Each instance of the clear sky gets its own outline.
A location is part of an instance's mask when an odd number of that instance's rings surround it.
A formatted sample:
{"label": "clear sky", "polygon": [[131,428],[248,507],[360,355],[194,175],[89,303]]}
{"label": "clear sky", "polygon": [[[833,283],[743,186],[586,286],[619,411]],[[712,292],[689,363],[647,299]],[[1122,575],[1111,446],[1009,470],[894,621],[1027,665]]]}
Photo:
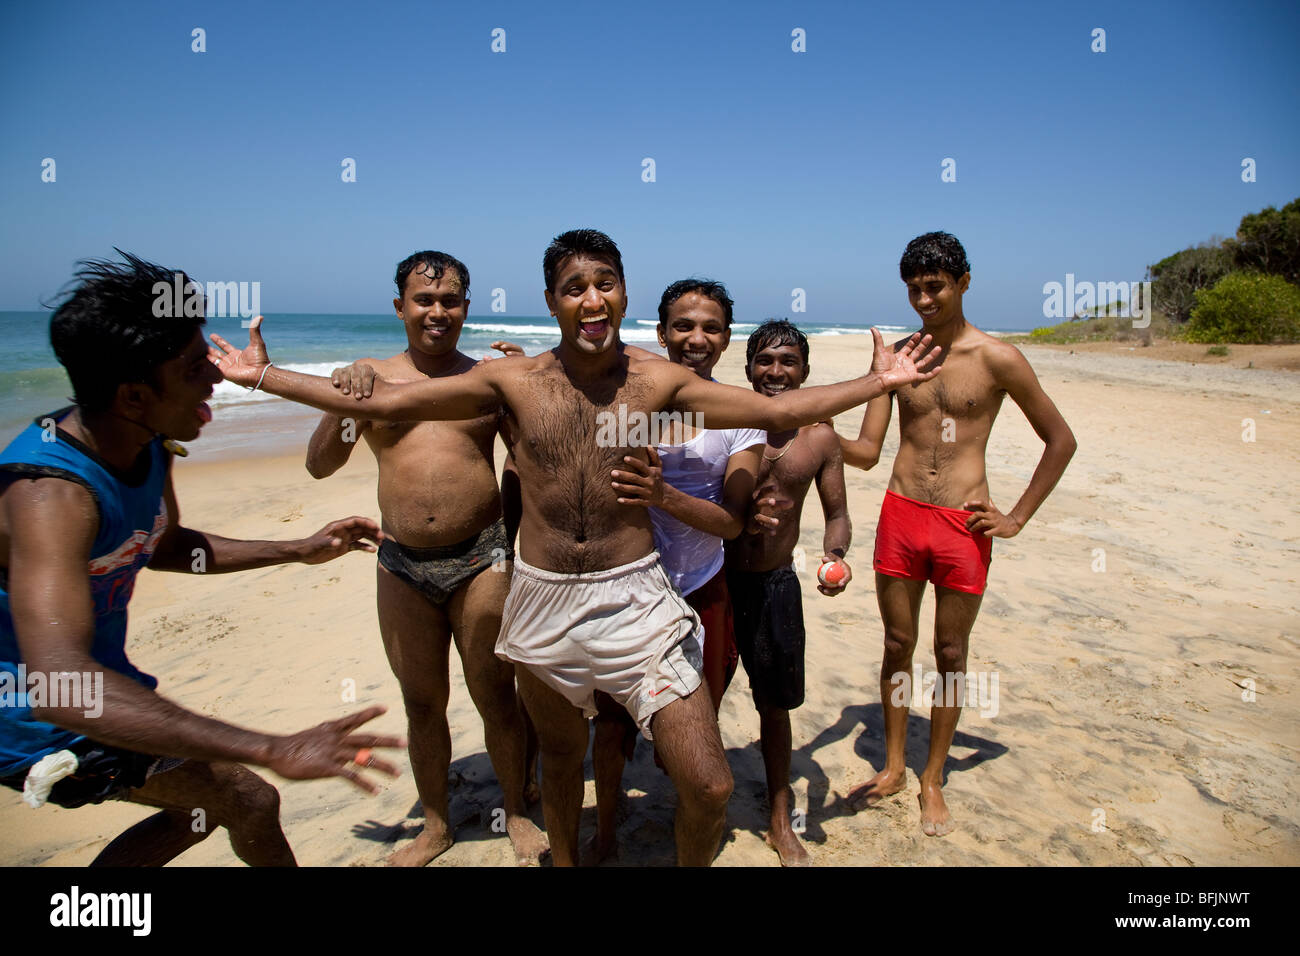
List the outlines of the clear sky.
{"label": "clear sky", "polygon": [[[543,314],[541,255],[552,235],[580,225],[604,229],[623,248],[633,317],[652,317],[664,285],[689,274],[727,282],[743,322],[792,313],[792,289],[805,289],[808,322],[914,322],[896,271],[899,254],[914,234],[944,228],[962,239],[973,265],[967,317],[993,329],[1041,325],[1044,282],[1140,280],[1149,262],[1214,235],[1232,235],[1242,214],[1300,196],[1300,3],[1132,3],[567,3],[12,3],[0,11],[0,309],[34,309],[69,278],[75,260],[121,248],[212,281],[259,281],[264,312],[386,312],[396,261],[420,248],[447,250],[470,266],[474,314],[489,314],[492,288],[504,288],[509,314]],[[1241,181],[1243,158],[1255,159],[1257,182]],[[956,182],[941,182],[943,159],[955,159]],[[192,29],[205,30],[206,53],[192,52]],[[342,182],[343,159],[356,160],[356,182]],[[1092,53],[1094,28],[1105,29],[1105,53]],[[55,182],[42,182],[43,159],[55,159]],[[505,52],[492,52],[494,28],[505,30]],[[643,159],[654,159],[655,182],[643,182]],[[793,52],[795,28],[805,31],[806,52]]]}

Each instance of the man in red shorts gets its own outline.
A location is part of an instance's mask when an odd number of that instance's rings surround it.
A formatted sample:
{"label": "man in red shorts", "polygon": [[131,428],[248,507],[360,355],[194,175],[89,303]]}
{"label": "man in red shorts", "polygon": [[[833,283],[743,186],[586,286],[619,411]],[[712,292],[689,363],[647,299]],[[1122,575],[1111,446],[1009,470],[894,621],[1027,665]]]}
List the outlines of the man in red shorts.
{"label": "man in red shorts", "polygon": [[[891,393],[899,402],[901,439],[878,524],[874,561],[878,601],[886,634],[880,686],[885,720],[886,765],[879,773],[850,792],[849,803],[858,810],[902,789],[905,782],[904,750],[908,709],[912,657],[918,640],[920,604],[927,580],[934,585],[936,603],[934,647],[938,672],[928,759],[920,778],[921,824],[926,835],[941,836],[955,828],[942,794],[942,772],[961,711],[969,638],[985,590],[993,537],[1015,536],[1052,491],[1076,449],[1075,437],[1018,349],[976,329],[963,315],[962,297],[971,282],[965,250],[954,236],[942,232],[925,234],[908,243],[899,270],[924,329],[943,350],[943,376],[900,388],[870,401],[857,441],[840,438],[846,463],[868,470],[877,463],[891,414]],[[992,504],[985,469],[986,442],[1004,396],[1009,394],[1046,445],[1030,483],[1014,507],[1004,514]]]}

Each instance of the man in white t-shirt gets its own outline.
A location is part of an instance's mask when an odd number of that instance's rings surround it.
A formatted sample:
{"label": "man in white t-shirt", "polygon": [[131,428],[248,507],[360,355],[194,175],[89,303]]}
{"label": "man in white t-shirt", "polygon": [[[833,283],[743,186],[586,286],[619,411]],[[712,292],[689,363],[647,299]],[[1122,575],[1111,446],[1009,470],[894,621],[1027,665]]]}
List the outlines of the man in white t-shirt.
{"label": "man in white t-shirt", "polygon": [[[626,471],[615,472],[613,484],[622,504],[650,508],[655,545],[669,578],[698,614],[704,627],[703,674],[716,712],[737,665],[731,606],[725,577],[723,540],[737,537],[745,528],[766,434],[756,429],[699,429],[673,419],[661,435],[661,443],[651,452],[649,465],[628,457]],[[733,304],[723,284],[705,279],[684,279],[672,284],[664,291],[659,307],[658,337],[670,360],[707,379],[730,342]],[[598,862],[616,853],[615,812],[625,761],[635,747],[636,729],[619,705],[599,694],[593,762],[596,785],[598,828],[586,863]],[[753,530],[776,527],[779,519],[755,512]],[[775,510],[778,504],[772,500],[766,510]]]}

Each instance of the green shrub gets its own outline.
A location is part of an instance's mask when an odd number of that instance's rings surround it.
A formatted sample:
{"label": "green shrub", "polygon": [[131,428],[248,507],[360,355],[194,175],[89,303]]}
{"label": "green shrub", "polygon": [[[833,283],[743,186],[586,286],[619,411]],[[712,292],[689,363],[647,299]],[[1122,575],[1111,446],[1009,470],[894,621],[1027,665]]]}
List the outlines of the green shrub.
{"label": "green shrub", "polygon": [[1225,342],[1254,343],[1289,342],[1300,341],[1300,287],[1292,285],[1279,276],[1234,271],[1221,279],[1211,288],[1198,290],[1184,337],[1191,342],[1216,343]]}
{"label": "green shrub", "polygon": [[1216,345],[1206,349],[1206,355],[1222,357],[1229,355],[1229,350],[1227,346],[1221,345]]}

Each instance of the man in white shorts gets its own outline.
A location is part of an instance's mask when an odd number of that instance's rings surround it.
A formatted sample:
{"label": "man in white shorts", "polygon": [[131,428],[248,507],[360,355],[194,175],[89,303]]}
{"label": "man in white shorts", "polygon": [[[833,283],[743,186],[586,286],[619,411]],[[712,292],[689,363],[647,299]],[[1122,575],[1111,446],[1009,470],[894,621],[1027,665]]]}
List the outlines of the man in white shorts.
{"label": "man in white shorts", "polygon": [[[699,693],[697,619],[660,570],[648,514],[619,504],[610,477],[631,455],[645,456],[645,420],[666,411],[700,413],[707,428],[787,429],[826,418],[902,385],[931,378],[937,355],[923,338],[899,352],[886,351],[878,334],[871,372],[855,380],[768,397],[749,390],[710,382],[673,363],[628,356],[617,335],[627,302],[621,255],[609,236],[585,228],[557,236],[543,257],[547,305],[560,323],[561,345],[542,356],[500,358],[453,377],[352,388],[355,375],[341,369],[332,381],[272,367],[255,318],[248,347],[239,351],[215,334],[212,357],[228,379],[338,414],[358,412],[371,420],[459,420],[503,409],[510,427],[523,504],[512,588],[505,607],[500,651],[519,664],[518,686],[538,732],[543,762],[542,798],[554,863],[576,864],[588,730],[584,709],[589,693],[604,689],[628,706],[654,745],[679,794],[675,828],[679,865],[709,865],[720,842],[732,781],[709,696]],[[559,588],[573,589],[556,604]]]}

